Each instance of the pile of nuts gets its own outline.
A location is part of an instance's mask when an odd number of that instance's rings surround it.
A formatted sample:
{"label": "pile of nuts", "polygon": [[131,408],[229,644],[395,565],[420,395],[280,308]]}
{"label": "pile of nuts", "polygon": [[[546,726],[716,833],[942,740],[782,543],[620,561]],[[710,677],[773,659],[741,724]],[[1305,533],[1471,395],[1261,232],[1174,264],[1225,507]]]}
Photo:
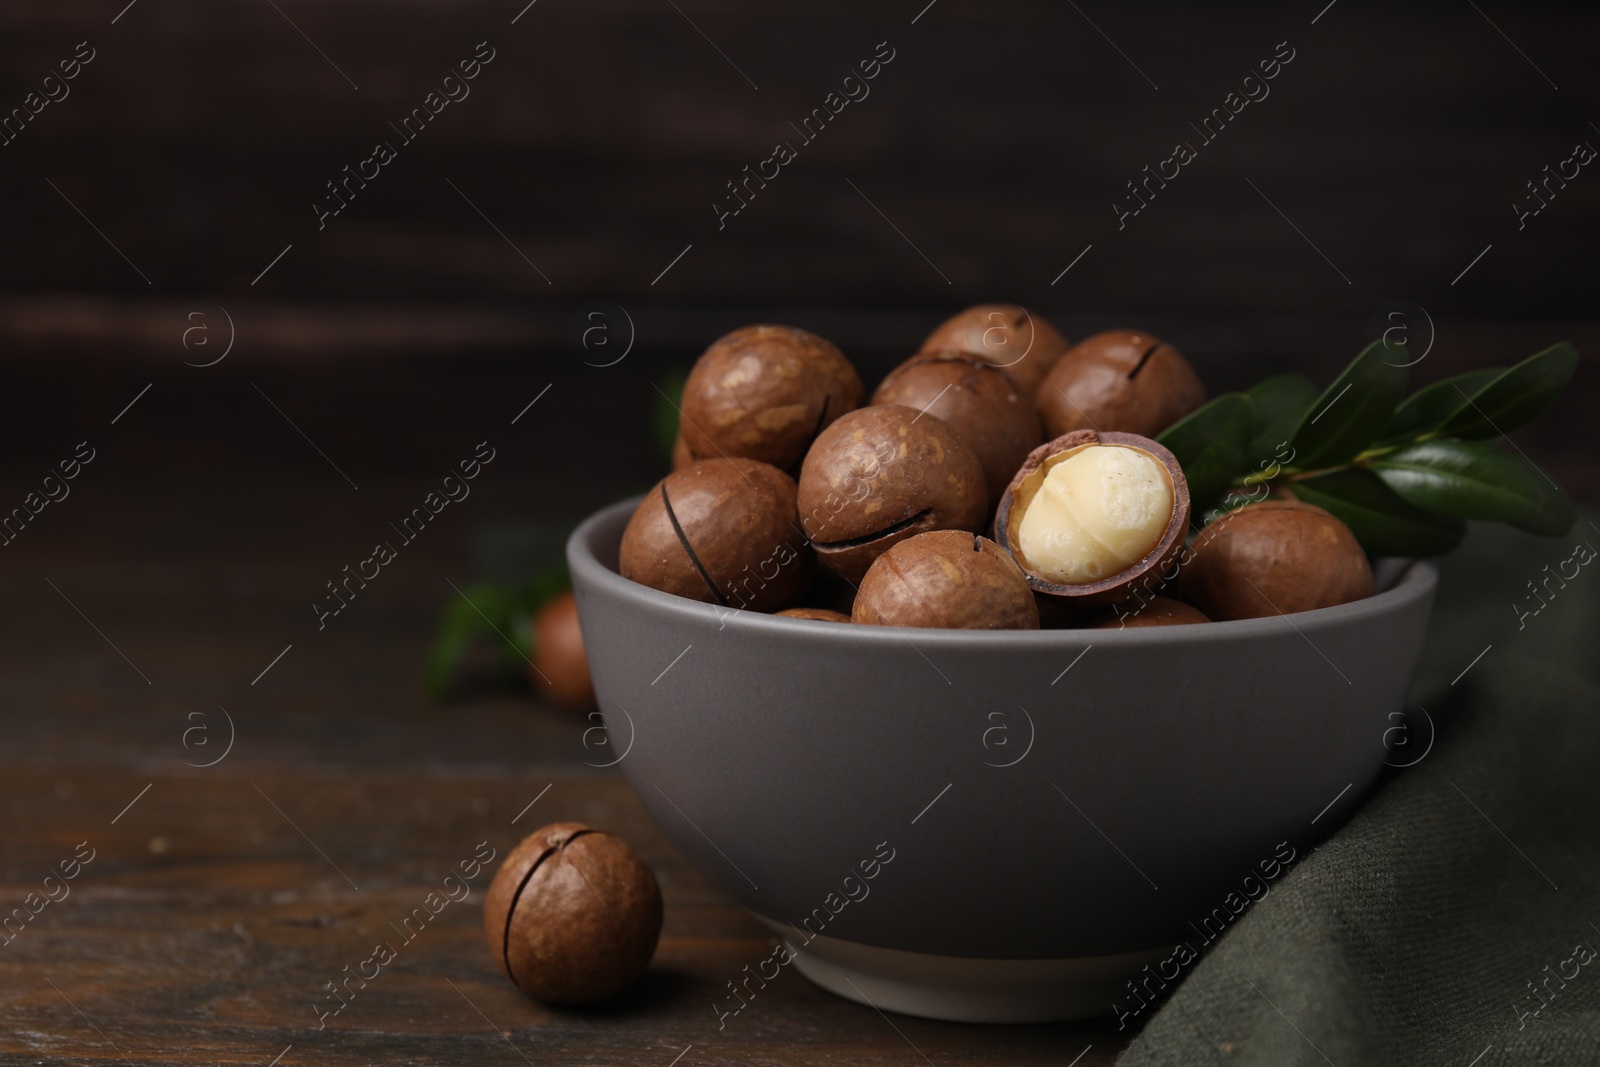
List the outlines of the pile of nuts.
{"label": "pile of nuts", "polygon": [[801,619],[903,627],[1016,629],[1174,625],[1269,616],[1347,603],[1374,592],[1369,560],[1347,527],[1327,511],[1292,499],[1270,499],[1238,508],[1201,529],[1192,525],[1185,472],[1155,436],[1206,401],[1205,387],[1175,347],[1138,330],[1109,330],[1072,345],[1050,323],[1018,306],[981,304],[948,319],[874,390],[866,407],[861,378],[837,346],[802,329],[768,325],[745,327],[718,340],[700,357],[686,383],[673,471],[646,494],[623,534],[620,574],[659,590],[717,605]]}

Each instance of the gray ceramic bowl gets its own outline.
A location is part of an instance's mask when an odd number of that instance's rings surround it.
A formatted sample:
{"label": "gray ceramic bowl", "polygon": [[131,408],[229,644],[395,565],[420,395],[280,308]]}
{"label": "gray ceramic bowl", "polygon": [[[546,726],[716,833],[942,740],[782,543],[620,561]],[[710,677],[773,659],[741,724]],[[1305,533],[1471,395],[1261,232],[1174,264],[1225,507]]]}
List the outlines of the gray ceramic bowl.
{"label": "gray ceramic bowl", "polygon": [[[1431,565],[1393,562],[1380,569],[1380,593],[1357,603],[1289,616],[1194,626],[1095,631],[906,630],[806,621],[724,609],[661,593],[619,577],[614,565],[633,500],[599,511],[574,532],[567,550],[590,664],[614,753],[664,834],[706,876],[786,939],[803,974],[836,993],[892,1011],[968,1021],[1029,1021],[1102,1015],[1133,1002],[1127,983],[1170,968],[1177,942],[1199,949],[1238,901],[1281,871],[1274,858],[1304,850],[1346,818],[1384,765],[1385,741],[1421,651],[1437,574]],[[753,995],[750,974],[775,975],[784,953],[728,977]]]}

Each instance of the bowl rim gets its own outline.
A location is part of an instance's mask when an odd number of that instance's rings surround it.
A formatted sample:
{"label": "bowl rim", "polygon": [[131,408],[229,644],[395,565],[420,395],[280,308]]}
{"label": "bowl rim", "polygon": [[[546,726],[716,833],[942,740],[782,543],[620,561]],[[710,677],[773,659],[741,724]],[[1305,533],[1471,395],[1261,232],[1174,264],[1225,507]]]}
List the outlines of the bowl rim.
{"label": "bowl rim", "polygon": [[[915,628],[797,619],[743,609],[731,609],[663,592],[625,578],[595,555],[590,543],[611,526],[624,526],[644,494],[607,505],[585,518],[569,536],[566,554],[575,585],[587,584],[607,595],[651,612],[676,617],[686,625],[736,629],[771,638],[789,637],[801,641],[819,640],[862,646],[899,644],[915,636],[915,644],[938,648],[989,649],[1073,649],[1090,644],[1125,645],[1179,645],[1237,641],[1280,632],[1284,621],[1297,631],[1361,625],[1362,621],[1390,615],[1434,594],[1439,572],[1433,562],[1417,559],[1401,560],[1401,570],[1388,588],[1364,599],[1330,607],[1252,619],[1216,621],[1194,625],[1089,629],[996,630]],[[580,620],[583,598],[580,590]]]}

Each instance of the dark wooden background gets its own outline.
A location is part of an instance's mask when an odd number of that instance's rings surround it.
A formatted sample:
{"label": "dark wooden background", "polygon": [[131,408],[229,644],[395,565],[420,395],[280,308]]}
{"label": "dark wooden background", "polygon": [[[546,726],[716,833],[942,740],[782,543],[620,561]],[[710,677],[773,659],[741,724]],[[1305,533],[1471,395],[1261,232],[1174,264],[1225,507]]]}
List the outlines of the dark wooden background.
{"label": "dark wooden background", "polygon": [[[1600,178],[1586,169],[1520,232],[1511,203],[1580,141],[1598,144],[1593,5],[1311,3],[1212,7],[950,0],[871,3],[466,0],[55,0],[0,8],[0,115],[12,109],[85,40],[97,58],[0,153],[0,511],[9,510],[84,439],[99,456],[0,556],[0,791],[6,907],[85,837],[105,845],[77,892],[0,952],[5,1063],[54,1058],[164,1062],[298,1062],[517,1057],[442,979],[448,977],[532,1055],[664,1064],[691,1042],[690,1062],[916,1062],[1054,1062],[1104,1062],[1121,1044],[1107,1026],[990,1031],[880,1018],[791,979],[765,1024],[722,1046],[695,1040],[710,998],[764,936],[671,854],[619,779],[583,767],[582,726],[507,690],[473,690],[438,708],[420,695],[420,664],[449,584],[547,559],[576,518],[657,478],[656,390],[722,331],[757,320],[797,323],[837,340],[873,381],[951,310],[984,299],[1023,301],[1076,335],[1121,325],[1152,329],[1188,353],[1215,392],[1292,368],[1326,381],[1374,334],[1374,313],[1401,299],[1425,310],[1435,335],[1414,382],[1517,359],[1564,337],[1586,354],[1571,391],[1516,442],[1582,502],[1600,496],[1591,418],[1599,399],[1594,254]],[[306,1034],[315,988],[485,835],[505,852],[517,808],[551,781],[539,817],[596,820],[630,836],[664,875],[670,916],[659,973],[636,999],[604,1013],[544,1013],[496,978],[463,906],[330,1042]],[[364,599],[318,634],[309,601],[483,439],[500,450],[494,465]],[[720,232],[711,204],[885,40],[897,54],[856,102]],[[1121,232],[1111,203],[1285,40],[1295,60]],[[497,57],[412,145],[389,130],[483,40]],[[574,313],[594,299],[625,309],[635,340],[622,363],[569,344]],[[183,767],[187,714],[222,707],[240,722],[238,749],[212,772]],[[319,233],[311,202],[382,139],[400,155]],[[258,795],[254,782],[364,887],[353,892]],[[147,782],[153,790],[114,827],[109,820]],[[296,647],[255,687],[249,680],[289,643]]]}

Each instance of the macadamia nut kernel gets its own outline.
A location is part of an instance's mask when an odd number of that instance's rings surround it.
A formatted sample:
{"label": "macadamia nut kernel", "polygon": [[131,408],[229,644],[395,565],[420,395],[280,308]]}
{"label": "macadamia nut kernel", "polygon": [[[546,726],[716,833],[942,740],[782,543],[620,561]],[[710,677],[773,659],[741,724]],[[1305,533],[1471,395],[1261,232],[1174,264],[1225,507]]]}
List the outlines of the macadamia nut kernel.
{"label": "macadamia nut kernel", "polygon": [[1158,544],[1172,521],[1174,502],[1171,480],[1166,468],[1149,454],[1121,445],[1089,445],[1054,460],[1022,508],[1016,548],[1031,572],[1061,586],[1087,584],[1121,572],[1141,560]]}

